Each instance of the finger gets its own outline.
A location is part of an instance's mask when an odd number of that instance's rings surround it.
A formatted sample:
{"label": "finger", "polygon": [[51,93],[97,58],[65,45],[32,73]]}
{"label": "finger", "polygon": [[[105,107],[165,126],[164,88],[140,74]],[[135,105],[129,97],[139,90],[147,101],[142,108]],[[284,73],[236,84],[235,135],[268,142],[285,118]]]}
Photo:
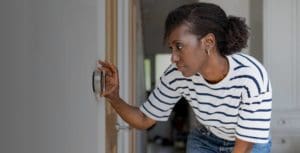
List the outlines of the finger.
{"label": "finger", "polygon": [[108,72],[112,73],[111,70],[105,67],[97,67],[97,70],[100,71],[105,71],[107,74]]}
{"label": "finger", "polygon": [[117,69],[112,63],[108,62],[107,65],[108,63],[107,67],[108,66],[107,68],[109,68],[111,73],[111,76],[115,77],[114,78],[118,77],[118,74]]}
{"label": "finger", "polygon": [[115,65],[110,62],[108,63],[110,67],[111,67],[113,72],[116,73],[117,73],[117,69]]}
{"label": "finger", "polygon": [[113,86],[110,90],[104,91],[102,95],[105,96],[109,95],[109,94],[113,93],[114,90],[116,90],[117,86]]}
{"label": "finger", "polygon": [[99,67],[104,67],[109,68],[111,66],[107,63],[103,62],[99,60],[96,66],[96,67],[101,68]]}
{"label": "finger", "polygon": [[98,60],[98,64],[105,66],[110,65],[106,62],[101,60]]}
{"label": "finger", "polygon": [[105,97],[109,94],[105,91],[103,91],[101,94],[101,96]]}
{"label": "finger", "polygon": [[108,94],[108,92],[107,94],[104,90],[101,94],[100,92],[100,96],[102,97],[106,97]]}
{"label": "finger", "polygon": [[104,62],[100,60],[98,60],[97,67],[106,67],[110,69],[111,69],[111,65],[107,62]]}
{"label": "finger", "polygon": [[106,61],[108,62],[104,62],[100,60],[98,60],[98,62],[102,67],[106,67],[109,68],[114,74],[115,70],[113,70],[117,68],[112,64],[113,63]]}
{"label": "finger", "polygon": [[118,75],[118,70],[116,66],[110,62],[108,63],[112,71],[113,75],[119,76]]}
{"label": "finger", "polygon": [[101,72],[105,72],[105,75],[111,77],[113,76],[113,72],[109,69],[104,67],[99,67],[98,69],[97,67],[97,71]]}
{"label": "finger", "polygon": [[102,92],[102,96],[106,97],[110,95],[112,92],[112,90],[108,90],[110,91],[104,91]]}
{"label": "finger", "polygon": [[96,67],[98,70],[107,72],[109,76],[111,76],[113,72],[112,67],[111,69],[111,65],[106,62],[104,62],[100,60],[98,60],[98,65]]}

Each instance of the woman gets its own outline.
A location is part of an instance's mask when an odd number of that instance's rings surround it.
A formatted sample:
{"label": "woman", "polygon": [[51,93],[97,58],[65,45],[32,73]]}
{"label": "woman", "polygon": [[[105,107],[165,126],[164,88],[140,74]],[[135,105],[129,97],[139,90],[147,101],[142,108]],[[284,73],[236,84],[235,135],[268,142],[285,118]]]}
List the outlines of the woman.
{"label": "woman", "polygon": [[214,4],[204,3],[195,3],[182,6],[170,12],[166,20],[164,40],[169,47],[172,54],[172,65],[165,71],[156,87],[152,92],[147,101],[140,107],[134,107],[129,105],[119,97],[119,86],[117,69],[112,64],[100,61],[98,62],[103,66],[98,69],[105,71],[110,75],[107,78],[107,91],[102,94],[108,98],[110,103],[120,116],[133,127],[141,129],[146,129],[150,127],[158,121],[166,121],[177,101],[182,97],[186,99],[192,107],[197,119],[205,128],[195,128],[189,135],[187,145],[187,153],[212,153],[217,152],[232,153],[244,153],[248,152],[257,153],[269,153],[271,145],[270,136],[270,129],[272,94],[271,85],[265,68],[256,60],[252,57],[239,52],[247,45],[248,33],[248,28],[244,21],[240,18],[231,16],[227,17],[224,11],[218,6]]}

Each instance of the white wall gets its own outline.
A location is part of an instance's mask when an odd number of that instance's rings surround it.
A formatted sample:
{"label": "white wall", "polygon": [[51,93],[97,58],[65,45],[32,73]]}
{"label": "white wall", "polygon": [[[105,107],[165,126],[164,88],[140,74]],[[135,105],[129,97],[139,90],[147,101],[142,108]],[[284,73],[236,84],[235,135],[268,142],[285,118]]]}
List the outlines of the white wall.
{"label": "white wall", "polygon": [[0,48],[1,52],[0,61],[1,78],[0,79],[1,90],[0,117],[0,152],[7,153],[94,153],[103,153],[105,148],[104,117],[104,103],[95,101],[91,89],[91,74],[97,58],[103,57],[105,44],[104,15],[105,7],[104,0],[87,0],[83,1],[67,0],[2,0],[0,4]]}
{"label": "white wall", "polygon": [[264,58],[265,64],[272,82],[273,94],[271,129],[273,142],[272,153],[292,153],[299,152],[300,148],[300,121],[300,97],[299,93],[300,79],[299,81],[300,73],[300,68],[298,65],[300,57],[299,51],[300,47],[299,42],[300,34],[300,30],[299,26],[300,22],[300,4],[298,0],[287,0],[283,1],[279,0],[263,0],[264,16]]}
{"label": "white wall", "polygon": [[33,122],[32,117],[33,115],[32,110],[32,104],[30,92],[32,88],[31,84],[32,76],[30,67],[31,61],[29,53],[30,51],[32,41],[29,34],[31,29],[28,20],[28,6],[23,4],[28,1],[12,0],[5,0],[0,2],[0,71],[0,86],[1,84],[0,93],[0,152],[11,153],[27,153],[32,152],[33,137],[32,136],[33,132],[32,128]]}
{"label": "white wall", "polygon": [[250,54],[260,61],[260,62],[264,62],[263,59],[263,1],[261,0],[251,0],[249,1],[250,9],[249,15],[250,37],[249,50]]}

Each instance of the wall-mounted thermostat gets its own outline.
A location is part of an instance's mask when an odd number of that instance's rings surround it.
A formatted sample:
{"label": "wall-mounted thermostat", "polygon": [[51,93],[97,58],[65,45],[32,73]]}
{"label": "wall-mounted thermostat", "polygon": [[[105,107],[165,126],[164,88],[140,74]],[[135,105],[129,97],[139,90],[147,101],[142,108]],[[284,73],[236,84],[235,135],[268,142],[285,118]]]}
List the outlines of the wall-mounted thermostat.
{"label": "wall-mounted thermostat", "polygon": [[92,79],[92,85],[93,91],[96,95],[97,96],[101,96],[105,90],[105,71],[102,71],[96,70],[93,72]]}

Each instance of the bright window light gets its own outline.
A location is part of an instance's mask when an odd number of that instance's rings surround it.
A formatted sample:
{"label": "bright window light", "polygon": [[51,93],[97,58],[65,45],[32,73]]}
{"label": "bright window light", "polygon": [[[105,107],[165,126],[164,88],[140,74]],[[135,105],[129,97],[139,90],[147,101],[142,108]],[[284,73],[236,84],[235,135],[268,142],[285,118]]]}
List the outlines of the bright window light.
{"label": "bright window light", "polygon": [[156,83],[158,82],[160,78],[163,73],[168,67],[171,63],[171,54],[157,54],[155,57],[155,75]]}
{"label": "bright window light", "polygon": [[151,63],[150,59],[144,59],[144,69],[145,75],[144,73],[145,77],[145,87],[147,91],[150,91],[151,89]]}

